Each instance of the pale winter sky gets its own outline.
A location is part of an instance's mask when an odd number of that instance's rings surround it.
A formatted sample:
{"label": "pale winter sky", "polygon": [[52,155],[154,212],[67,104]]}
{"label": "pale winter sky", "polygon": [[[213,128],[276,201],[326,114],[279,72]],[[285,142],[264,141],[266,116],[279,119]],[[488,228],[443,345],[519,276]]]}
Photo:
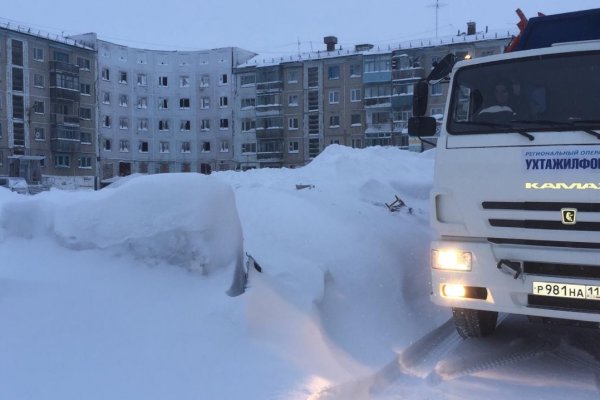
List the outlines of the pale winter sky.
{"label": "pale winter sky", "polygon": [[[101,39],[134,47],[170,50],[198,50],[232,46],[240,47],[263,54],[291,54],[324,48],[323,36],[336,35],[341,46],[346,48],[361,43],[384,45],[436,37],[436,0],[405,1],[383,0],[368,2],[341,0],[258,0],[250,1],[228,0],[170,0],[105,0],[98,2],[83,2],[79,0],[31,0],[26,3],[14,1],[4,2],[0,15],[0,24],[22,25],[46,32],[68,35],[95,31]],[[514,30],[518,20],[515,10],[520,7],[527,17],[534,17],[538,11],[549,14],[600,7],[599,0],[505,0],[492,2],[479,0],[439,0],[437,32],[439,36],[453,35],[466,30],[467,21],[476,21],[478,30],[503,31]]]}

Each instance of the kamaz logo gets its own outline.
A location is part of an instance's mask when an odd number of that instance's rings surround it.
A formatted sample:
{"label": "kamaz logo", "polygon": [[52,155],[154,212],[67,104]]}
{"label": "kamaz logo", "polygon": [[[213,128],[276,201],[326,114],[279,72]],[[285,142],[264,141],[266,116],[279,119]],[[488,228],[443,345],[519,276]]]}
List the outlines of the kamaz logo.
{"label": "kamaz logo", "polygon": [[568,225],[575,225],[576,223],[576,217],[577,209],[573,208],[562,208],[561,211],[561,220],[563,224]]}
{"label": "kamaz logo", "polygon": [[543,183],[533,182],[525,182],[525,189],[546,190],[546,189],[555,190],[586,190],[591,189],[596,190],[600,190],[600,183],[590,183],[592,182],[584,183],[568,183],[558,182],[554,183],[550,182]]}

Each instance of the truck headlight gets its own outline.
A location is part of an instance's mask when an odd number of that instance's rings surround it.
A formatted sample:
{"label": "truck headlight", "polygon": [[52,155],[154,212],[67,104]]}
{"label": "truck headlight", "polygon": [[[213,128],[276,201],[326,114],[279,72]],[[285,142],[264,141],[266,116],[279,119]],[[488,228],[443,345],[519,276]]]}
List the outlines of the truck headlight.
{"label": "truck headlight", "polygon": [[449,249],[445,249],[443,250],[432,250],[432,268],[437,269],[461,271],[471,271],[472,259],[472,254],[469,252],[465,252]]}

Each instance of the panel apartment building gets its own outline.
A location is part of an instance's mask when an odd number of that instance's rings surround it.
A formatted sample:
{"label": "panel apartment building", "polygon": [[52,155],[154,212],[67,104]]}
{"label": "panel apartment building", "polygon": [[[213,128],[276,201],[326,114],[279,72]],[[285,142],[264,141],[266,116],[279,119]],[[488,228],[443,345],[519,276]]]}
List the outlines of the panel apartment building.
{"label": "panel apartment building", "polygon": [[[501,53],[512,37],[509,33],[477,33],[473,23],[469,23],[467,32],[448,38],[424,41],[415,41],[381,49],[369,44],[360,44],[351,49],[337,48],[337,37],[324,37],[326,47],[320,51],[276,58],[257,56],[234,69],[238,97],[235,104],[234,159],[240,169],[268,167],[295,167],[305,165],[331,143],[357,148],[376,145],[390,145],[417,151],[422,146],[407,136],[407,121],[412,114],[413,86],[417,81],[427,76],[435,63],[448,53],[454,53],[459,60]],[[441,82],[431,86],[428,114],[443,117],[448,84]]]}
{"label": "panel apartment building", "polygon": [[21,176],[31,183],[62,187],[94,187],[96,171],[96,136],[95,101],[96,54],[93,49],[73,40],[39,34],[30,29],[8,26],[0,26],[0,175]]}
{"label": "panel apartment building", "polygon": [[243,63],[256,54],[251,52],[233,47],[201,51],[167,51],[140,49],[116,44],[97,39],[94,33],[74,37],[79,40],[93,42],[98,51],[98,83],[99,153],[100,159],[99,176],[102,181],[109,182],[112,178],[137,173],[198,172],[204,173],[233,169],[237,166],[233,161],[233,104],[235,94],[232,73],[233,66]]}

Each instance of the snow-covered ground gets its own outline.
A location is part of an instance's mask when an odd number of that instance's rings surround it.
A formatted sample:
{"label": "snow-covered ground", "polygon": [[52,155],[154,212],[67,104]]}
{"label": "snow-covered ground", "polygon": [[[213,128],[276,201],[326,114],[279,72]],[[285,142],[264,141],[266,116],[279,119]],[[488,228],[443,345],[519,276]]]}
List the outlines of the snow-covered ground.
{"label": "snow-covered ground", "polygon": [[[195,174],[174,174],[128,177],[99,192],[48,192],[29,197],[0,190],[0,400],[117,399],[408,399],[508,398],[597,399],[600,395],[600,338],[595,330],[537,327],[518,317],[505,318],[493,339],[461,341],[448,320],[451,312],[429,303],[429,244],[432,234],[427,221],[434,151],[416,154],[389,148],[350,149],[333,145],[305,168]],[[262,272],[251,267],[245,293],[238,295],[243,272],[246,252],[258,261]],[[392,213],[386,205],[400,197],[407,205]]]}

